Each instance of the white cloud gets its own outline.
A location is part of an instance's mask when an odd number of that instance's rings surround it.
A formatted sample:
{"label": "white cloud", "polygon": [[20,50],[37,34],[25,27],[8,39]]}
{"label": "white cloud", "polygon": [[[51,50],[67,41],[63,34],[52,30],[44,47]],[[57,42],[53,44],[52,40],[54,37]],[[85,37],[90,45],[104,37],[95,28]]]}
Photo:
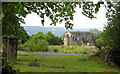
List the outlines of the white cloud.
{"label": "white cloud", "polygon": [[91,19],[87,17],[82,14],[81,15],[82,9],[77,8],[76,11],[75,15],[74,16],[74,24],[75,26],[73,27],[78,28],[103,28],[105,23],[106,23],[107,19],[105,17],[106,9],[103,7],[101,7],[99,13],[98,11],[97,15],[94,15],[98,18],[95,18],[91,20]]}
{"label": "white cloud", "polygon": [[28,14],[25,19],[24,19],[26,24],[21,24],[21,26],[41,26],[42,25],[40,20],[42,19],[35,13],[30,13],[32,14]]}

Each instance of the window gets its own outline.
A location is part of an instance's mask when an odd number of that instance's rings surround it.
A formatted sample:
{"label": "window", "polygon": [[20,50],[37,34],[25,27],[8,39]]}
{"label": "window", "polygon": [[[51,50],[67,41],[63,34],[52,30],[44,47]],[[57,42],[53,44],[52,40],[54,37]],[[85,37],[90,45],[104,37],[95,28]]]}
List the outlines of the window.
{"label": "window", "polygon": [[75,38],[75,41],[77,41],[77,38]]}
{"label": "window", "polygon": [[66,33],[66,37],[69,37],[68,33],[67,35]]}
{"label": "window", "polygon": [[73,36],[73,40],[74,42],[74,38]]}

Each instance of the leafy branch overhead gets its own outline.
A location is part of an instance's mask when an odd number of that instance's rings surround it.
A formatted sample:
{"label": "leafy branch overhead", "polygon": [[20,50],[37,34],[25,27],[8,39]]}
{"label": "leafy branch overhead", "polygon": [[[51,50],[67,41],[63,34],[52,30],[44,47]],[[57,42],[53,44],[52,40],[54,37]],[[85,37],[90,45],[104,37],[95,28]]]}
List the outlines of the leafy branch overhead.
{"label": "leafy branch overhead", "polygon": [[[96,4],[95,4],[92,2],[84,2],[80,1],[82,2],[17,2],[11,3],[13,2],[8,3],[10,2],[4,3],[3,1],[2,5],[3,9],[2,10],[4,16],[3,19],[3,27],[2,25],[3,31],[3,35],[6,34],[4,35],[8,34],[6,35],[12,34],[16,35],[19,34],[20,30],[17,28],[20,28],[20,23],[25,23],[24,20],[25,16],[33,12],[37,13],[37,15],[38,15],[42,18],[41,22],[43,25],[44,27],[45,17],[45,16],[49,17],[51,19],[52,23],[49,25],[55,25],[56,27],[56,23],[63,23],[61,22],[65,21],[65,25],[66,29],[70,28],[71,30],[74,24],[70,21],[74,19],[73,18],[75,11],[75,9],[78,5],[78,7],[83,9],[83,15],[84,15],[89,18],[91,19],[95,18],[94,14],[96,14],[99,10],[101,4],[104,4],[104,2],[99,2]],[[8,32],[9,30],[9,34]]]}

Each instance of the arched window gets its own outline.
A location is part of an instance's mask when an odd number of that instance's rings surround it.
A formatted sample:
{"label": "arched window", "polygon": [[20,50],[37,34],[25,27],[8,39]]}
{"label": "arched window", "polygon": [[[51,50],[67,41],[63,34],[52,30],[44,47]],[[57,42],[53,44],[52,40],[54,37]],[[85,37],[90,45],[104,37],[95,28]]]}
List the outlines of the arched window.
{"label": "arched window", "polygon": [[75,41],[77,41],[77,38],[75,38]]}

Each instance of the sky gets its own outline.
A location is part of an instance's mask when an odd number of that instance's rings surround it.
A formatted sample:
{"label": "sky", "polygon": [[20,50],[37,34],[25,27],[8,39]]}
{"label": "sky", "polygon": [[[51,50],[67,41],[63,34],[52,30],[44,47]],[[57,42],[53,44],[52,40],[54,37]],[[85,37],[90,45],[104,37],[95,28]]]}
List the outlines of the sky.
{"label": "sky", "polygon": [[[103,7],[100,8],[99,12],[94,16],[98,17],[91,20],[90,18],[89,18],[85,16],[80,12],[82,12],[82,8],[81,10],[78,6],[75,10],[76,10],[76,13],[74,13],[74,17],[73,24],[74,24],[73,29],[94,29],[94,28],[98,29],[103,28],[107,21],[107,18],[105,17],[106,11],[107,10]],[[32,14],[29,14],[25,17],[27,18],[24,18],[26,24],[21,24],[21,26],[42,26],[41,22],[41,18],[35,13],[30,13]],[[59,24],[61,23],[59,23],[58,22],[56,26],[50,26],[51,20],[47,17],[45,17],[45,27],[65,27],[64,23]]]}

